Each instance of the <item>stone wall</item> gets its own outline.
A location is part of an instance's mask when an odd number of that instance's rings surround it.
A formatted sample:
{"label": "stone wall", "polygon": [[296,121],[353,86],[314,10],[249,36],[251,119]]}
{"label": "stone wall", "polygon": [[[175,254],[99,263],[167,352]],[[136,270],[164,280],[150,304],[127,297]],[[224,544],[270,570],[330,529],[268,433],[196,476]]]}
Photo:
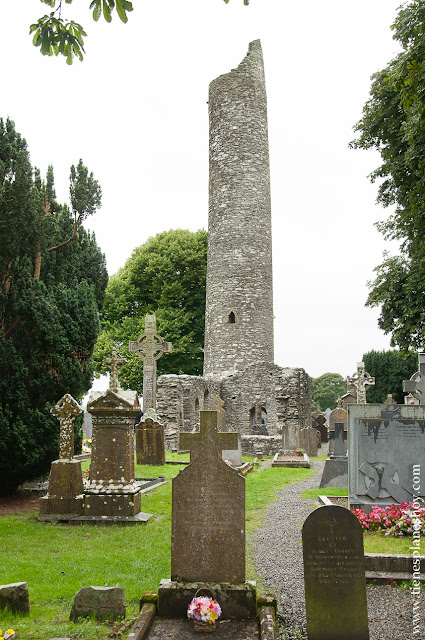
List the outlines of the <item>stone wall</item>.
{"label": "stone wall", "polygon": [[179,435],[181,431],[190,432],[200,423],[200,410],[209,409],[210,398],[219,395],[219,383],[212,381],[208,381],[201,377],[185,375],[163,375],[158,378],[157,385],[157,410],[159,421],[165,426],[165,441],[166,449],[170,450],[179,447]]}
{"label": "stone wall", "polygon": [[[208,399],[218,395],[223,399],[226,416],[226,431],[237,431],[242,437],[242,450],[247,453],[255,453],[272,454],[283,448],[299,446],[299,429],[310,425],[311,417],[311,379],[303,369],[282,368],[272,364],[255,364],[220,381],[190,376],[167,375],[159,377],[157,395],[159,419],[165,426],[166,449],[178,448],[178,434],[182,431],[191,431],[199,422],[199,411],[205,408],[209,408]],[[262,420],[257,420],[256,405],[261,406]]]}

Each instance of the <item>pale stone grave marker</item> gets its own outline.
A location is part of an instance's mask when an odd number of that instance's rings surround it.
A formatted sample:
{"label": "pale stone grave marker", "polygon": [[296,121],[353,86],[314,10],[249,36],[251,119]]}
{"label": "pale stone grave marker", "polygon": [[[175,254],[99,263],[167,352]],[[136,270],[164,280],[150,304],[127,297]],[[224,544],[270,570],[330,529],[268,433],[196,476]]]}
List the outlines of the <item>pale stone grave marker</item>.
{"label": "pale stone grave marker", "polygon": [[217,411],[201,411],[200,433],[180,433],[180,444],[182,449],[190,449],[191,463],[172,480],[172,544],[171,571],[172,579],[195,582],[239,583],[245,581],[245,480],[242,476],[223,461],[221,453],[223,449],[237,448],[237,433],[219,433],[217,429],[218,415]]}
{"label": "pale stone grave marker", "polygon": [[307,626],[307,633],[309,640],[369,640],[366,593],[365,568],[362,528],[357,518],[349,510],[339,506],[324,506],[316,509],[310,514],[304,523],[302,532]]}
{"label": "pale stone grave marker", "polygon": [[367,404],[366,395],[367,387],[375,385],[375,378],[369,375],[365,370],[365,366],[364,362],[358,362],[357,365],[357,369],[356,373],[346,379],[347,383],[347,388],[349,392],[355,392],[357,396],[357,404]]}

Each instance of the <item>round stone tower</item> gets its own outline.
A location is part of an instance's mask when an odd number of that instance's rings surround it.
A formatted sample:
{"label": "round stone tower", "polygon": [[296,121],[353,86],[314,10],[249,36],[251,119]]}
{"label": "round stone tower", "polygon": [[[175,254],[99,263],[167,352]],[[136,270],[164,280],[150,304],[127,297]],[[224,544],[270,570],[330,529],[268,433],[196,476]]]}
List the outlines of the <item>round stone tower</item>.
{"label": "round stone tower", "polygon": [[272,363],[274,359],[273,346],[273,312],[270,183],[266,93],[262,52],[260,40],[250,43],[248,54],[236,69],[212,81],[209,90],[210,143],[209,150],[209,211],[204,376],[222,378],[258,362]]}

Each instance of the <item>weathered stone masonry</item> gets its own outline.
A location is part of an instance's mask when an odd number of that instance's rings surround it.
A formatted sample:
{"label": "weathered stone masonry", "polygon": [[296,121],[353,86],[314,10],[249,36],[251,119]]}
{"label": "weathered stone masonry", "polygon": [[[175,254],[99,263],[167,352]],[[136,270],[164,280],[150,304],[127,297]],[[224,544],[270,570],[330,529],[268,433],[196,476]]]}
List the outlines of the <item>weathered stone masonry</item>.
{"label": "weathered stone masonry", "polygon": [[209,90],[210,140],[209,163],[209,211],[204,373],[202,378],[190,376],[161,376],[158,381],[158,413],[166,428],[166,443],[168,448],[178,447],[178,436],[181,431],[191,431],[199,422],[199,410],[210,408],[209,399],[218,394],[223,400],[227,418],[227,430],[241,433],[243,451],[273,453],[283,447],[299,446],[299,428],[311,425],[311,379],[303,369],[282,368],[274,364],[272,254],[270,186],[266,92],[261,44],[258,40],[250,43],[248,54],[237,68],[213,81]]}

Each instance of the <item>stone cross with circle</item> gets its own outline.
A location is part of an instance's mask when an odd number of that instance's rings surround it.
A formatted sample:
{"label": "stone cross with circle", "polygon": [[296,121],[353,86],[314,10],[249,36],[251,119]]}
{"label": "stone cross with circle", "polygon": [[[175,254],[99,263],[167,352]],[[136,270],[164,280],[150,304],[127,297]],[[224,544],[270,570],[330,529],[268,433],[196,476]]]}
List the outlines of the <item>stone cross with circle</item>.
{"label": "stone cross with circle", "polygon": [[156,329],[156,315],[145,315],[145,332],[135,341],[129,341],[129,351],[137,354],[143,362],[143,409],[144,413],[149,409],[154,409],[156,412],[156,361],[165,353],[170,353],[172,350],[172,343],[164,341],[162,337],[157,334]]}
{"label": "stone cross with circle", "polygon": [[355,387],[357,394],[357,404],[366,404],[366,393],[367,387],[375,385],[375,378],[371,376],[365,371],[365,367],[364,362],[359,362],[361,363],[357,363],[357,372],[350,377],[346,379],[348,387]]}

